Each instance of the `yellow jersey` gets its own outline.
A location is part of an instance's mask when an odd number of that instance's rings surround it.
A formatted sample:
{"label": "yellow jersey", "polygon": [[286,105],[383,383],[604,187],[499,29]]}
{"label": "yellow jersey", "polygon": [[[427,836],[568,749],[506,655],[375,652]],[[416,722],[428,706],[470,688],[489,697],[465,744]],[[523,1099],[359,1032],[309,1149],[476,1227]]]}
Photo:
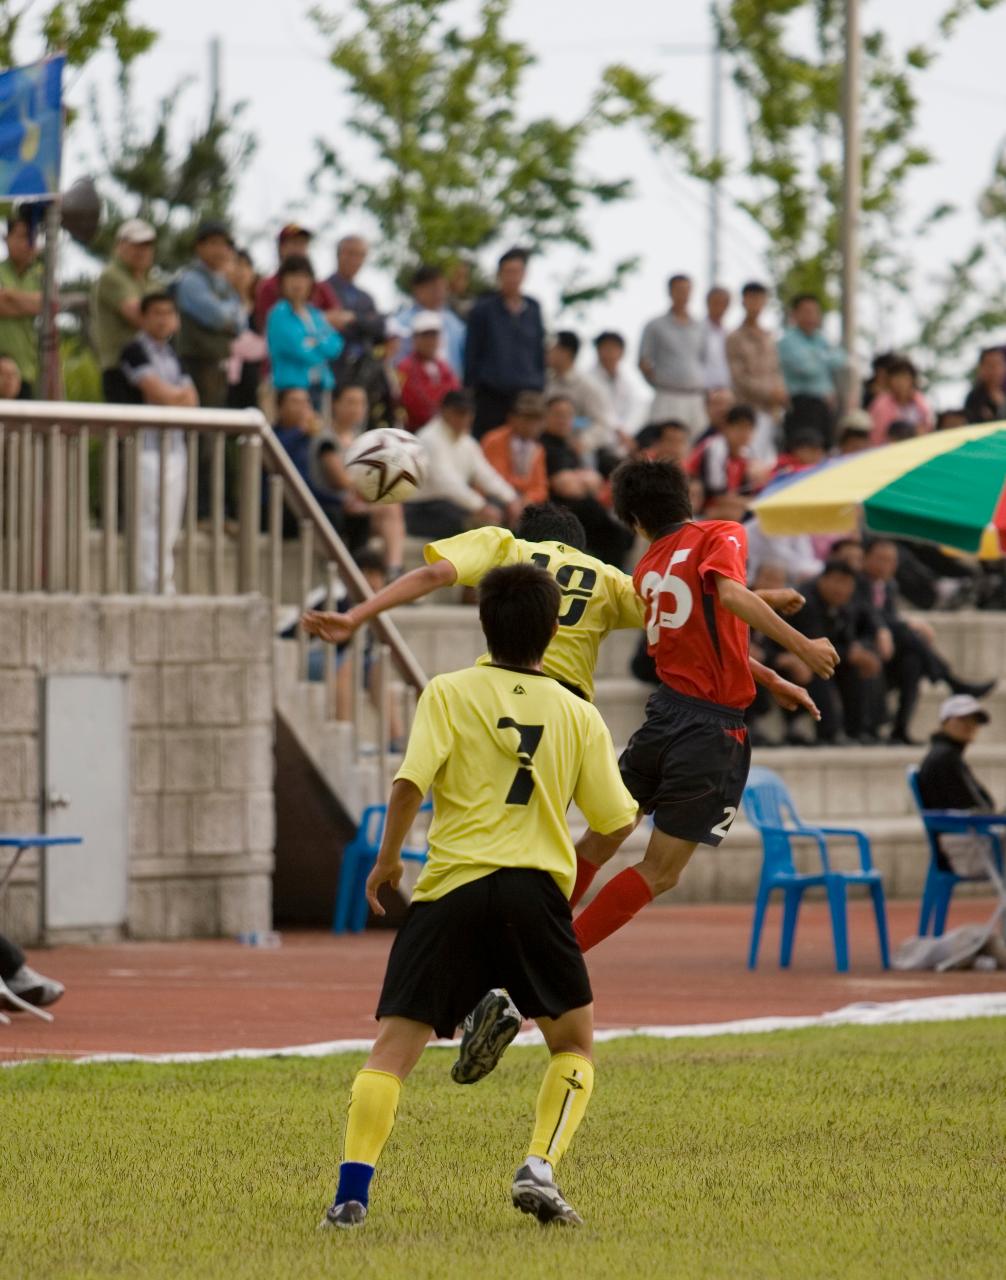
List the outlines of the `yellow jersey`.
{"label": "yellow jersey", "polygon": [[428,564],[444,559],[452,564],[462,585],[476,587],[485,575],[494,568],[519,563],[534,563],[546,570],[558,581],[563,597],[557,633],[546,650],[543,661],[544,673],[579,689],[589,699],[593,699],[594,675],[600,643],[611,630],[641,628],[644,624],[644,605],[636,592],[631,577],[617,569],[578,550],[557,542],[532,543],[518,539],[507,529],[488,526],[427,544],[423,553]]}
{"label": "yellow jersey", "polygon": [[419,700],[405,758],[395,778],[411,781],[424,795],[432,786],[434,815],[429,832],[429,856],[412,896],[415,901],[434,900],[459,887],[502,868],[540,869],[550,874],[568,899],[575,884],[576,857],[566,818],[567,805],[574,799],[594,830],[607,835],[634,822],[638,806],[622,782],[609,732],[596,708],[541,672],[493,665],[478,665],[432,678]]}

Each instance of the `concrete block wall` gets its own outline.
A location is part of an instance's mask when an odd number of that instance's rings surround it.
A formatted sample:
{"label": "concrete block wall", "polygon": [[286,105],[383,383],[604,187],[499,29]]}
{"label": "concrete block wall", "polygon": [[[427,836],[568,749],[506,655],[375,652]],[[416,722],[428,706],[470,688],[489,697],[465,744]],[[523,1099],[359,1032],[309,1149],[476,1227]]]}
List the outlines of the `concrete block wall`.
{"label": "concrete block wall", "polygon": [[[227,598],[83,597],[0,594],[0,831],[38,831],[41,823],[41,682],[48,673],[122,674],[127,676],[130,744],[129,883],[127,935],[146,939],[224,935],[270,927],[274,835],[272,618],[269,603],[258,597]],[[0,911],[0,929],[25,942],[40,940],[40,883],[38,859],[24,857]]]}

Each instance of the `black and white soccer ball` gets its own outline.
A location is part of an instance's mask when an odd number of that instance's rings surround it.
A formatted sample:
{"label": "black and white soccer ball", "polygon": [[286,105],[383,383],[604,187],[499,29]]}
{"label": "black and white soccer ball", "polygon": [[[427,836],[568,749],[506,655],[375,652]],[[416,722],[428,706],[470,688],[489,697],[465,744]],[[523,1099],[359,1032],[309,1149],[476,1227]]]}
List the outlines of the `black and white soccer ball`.
{"label": "black and white soccer ball", "polygon": [[373,503],[397,503],[403,501],[421,487],[425,477],[425,454],[421,443],[411,432],[397,428],[377,428],[363,433],[347,450],[344,462],[354,488],[365,501]]}

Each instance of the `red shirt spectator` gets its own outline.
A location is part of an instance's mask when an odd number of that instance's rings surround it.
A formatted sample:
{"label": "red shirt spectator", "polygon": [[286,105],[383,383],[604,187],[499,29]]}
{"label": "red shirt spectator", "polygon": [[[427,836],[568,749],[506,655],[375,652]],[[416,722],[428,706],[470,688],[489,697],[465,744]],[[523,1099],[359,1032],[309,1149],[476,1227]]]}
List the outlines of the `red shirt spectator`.
{"label": "red shirt spectator", "polygon": [[417,314],[412,324],[413,350],[396,367],[401,390],[401,401],[406,414],[408,429],[416,431],[430,421],[437,413],[444,397],[449,391],[460,390],[460,384],[449,364],[437,355],[441,334],[441,319],[436,312],[422,311]]}

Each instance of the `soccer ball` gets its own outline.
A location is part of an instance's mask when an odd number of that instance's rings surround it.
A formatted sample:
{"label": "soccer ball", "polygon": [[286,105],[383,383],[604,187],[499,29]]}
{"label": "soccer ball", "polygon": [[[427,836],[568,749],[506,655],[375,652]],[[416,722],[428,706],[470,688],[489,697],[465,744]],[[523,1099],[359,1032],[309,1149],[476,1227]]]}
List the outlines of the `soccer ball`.
{"label": "soccer ball", "polygon": [[345,465],[355,490],[365,501],[375,503],[397,503],[406,499],[421,486],[425,477],[425,457],[422,445],[412,433],[398,428],[380,428],[364,432],[348,449],[345,456]]}

